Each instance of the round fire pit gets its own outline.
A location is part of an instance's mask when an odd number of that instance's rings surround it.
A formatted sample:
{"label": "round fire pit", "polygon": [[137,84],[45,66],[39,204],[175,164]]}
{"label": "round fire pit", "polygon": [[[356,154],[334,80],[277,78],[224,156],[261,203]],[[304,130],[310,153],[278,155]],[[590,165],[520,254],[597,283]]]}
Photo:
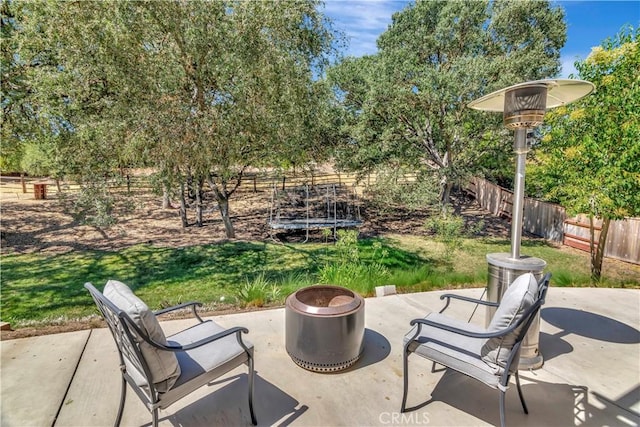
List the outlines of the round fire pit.
{"label": "round fire pit", "polygon": [[305,369],[317,372],[333,372],[345,369],[353,365],[359,358],[363,350],[364,326],[364,299],[356,293],[342,287],[326,285],[315,285],[298,290],[287,298],[285,310],[286,330],[286,350],[294,362]]}

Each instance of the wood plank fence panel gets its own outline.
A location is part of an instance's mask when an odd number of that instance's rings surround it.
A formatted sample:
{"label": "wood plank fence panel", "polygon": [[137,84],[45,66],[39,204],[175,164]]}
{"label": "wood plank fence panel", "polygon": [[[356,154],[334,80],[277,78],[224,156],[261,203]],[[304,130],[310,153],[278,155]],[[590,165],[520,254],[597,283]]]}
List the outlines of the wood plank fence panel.
{"label": "wood plank fence panel", "polygon": [[563,241],[563,226],[566,216],[565,210],[562,206],[530,198],[525,198],[524,205],[524,211],[523,228],[530,233],[543,237],[548,240],[559,242]]}
{"label": "wood plank fence panel", "polygon": [[[589,252],[589,222],[585,215],[567,219],[565,210],[562,206],[525,197],[524,208],[523,230],[552,241],[561,242],[566,245]],[[628,218],[624,220],[611,222],[605,249],[605,256],[640,265],[640,218]],[[510,216],[511,208],[512,192],[480,178],[474,178],[473,182],[466,190],[474,194],[478,202],[482,207],[495,215]],[[596,240],[599,235],[601,222],[596,222]]]}
{"label": "wood plank fence panel", "polygon": [[636,264],[640,264],[640,218],[629,218],[621,221],[612,221],[607,238],[605,255],[618,259],[632,262]]}
{"label": "wood plank fence panel", "polygon": [[[636,264],[640,264],[640,218],[628,218],[624,220],[612,221],[610,225],[605,248],[605,256]],[[566,221],[564,229],[565,234],[564,243],[569,246],[583,250],[589,251],[589,241],[590,237],[589,224],[589,219],[584,215],[579,215]],[[595,240],[598,240],[600,233],[602,221],[596,219],[595,226]]]}

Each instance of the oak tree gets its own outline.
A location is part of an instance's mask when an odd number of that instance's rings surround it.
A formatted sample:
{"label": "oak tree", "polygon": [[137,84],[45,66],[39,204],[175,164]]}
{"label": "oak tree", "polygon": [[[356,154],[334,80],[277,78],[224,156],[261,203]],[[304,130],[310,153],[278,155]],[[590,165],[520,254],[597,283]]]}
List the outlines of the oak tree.
{"label": "oak tree", "polygon": [[392,23],[378,40],[379,53],[370,57],[345,59],[331,74],[340,99],[348,113],[344,131],[349,142],[344,156],[352,168],[370,167],[382,163],[403,164],[415,169],[429,170],[440,182],[440,202],[447,204],[452,186],[472,173],[482,172],[483,163],[493,168],[501,165],[510,167],[508,142],[510,138],[496,116],[472,111],[465,106],[470,101],[499,88],[522,82],[556,75],[559,69],[559,52],[565,41],[565,27],[562,9],[541,1],[485,1],[463,2],[419,0],[393,15]]}

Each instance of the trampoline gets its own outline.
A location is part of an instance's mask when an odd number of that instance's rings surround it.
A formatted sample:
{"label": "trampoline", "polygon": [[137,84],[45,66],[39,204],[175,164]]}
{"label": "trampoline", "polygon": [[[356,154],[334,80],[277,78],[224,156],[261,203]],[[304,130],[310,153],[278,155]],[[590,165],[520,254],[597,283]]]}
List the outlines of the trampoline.
{"label": "trampoline", "polygon": [[306,232],[304,242],[308,242],[310,230],[332,229],[334,240],[336,236],[336,230],[343,228],[355,228],[361,226],[360,207],[355,188],[349,188],[345,185],[335,184],[320,184],[312,186],[305,185],[281,189],[274,184],[272,194],[270,212],[268,224],[270,229],[271,238],[275,240],[274,232],[281,231],[303,230]]}

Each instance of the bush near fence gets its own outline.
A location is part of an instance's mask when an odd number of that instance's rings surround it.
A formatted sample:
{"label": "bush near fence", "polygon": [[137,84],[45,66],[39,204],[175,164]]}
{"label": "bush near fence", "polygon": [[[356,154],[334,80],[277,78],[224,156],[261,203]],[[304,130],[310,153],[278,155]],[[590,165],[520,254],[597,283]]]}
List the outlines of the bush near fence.
{"label": "bush near fence", "polygon": [[[587,215],[579,215],[568,219],[565,209],[559,205],[525,197],[524,204],[524,210],[523,229],[532,234],[582,250],[589,251],[589,221]],[[626,218],[625,220],[611,221],[605,248],[605,256],[640,265],[640,218]],[[467,191],[474,196],[480,205],[495,215],[511,217],[513,192],[481,178],[474,178],[467,187]],[[596,241],[601,228],[601,221],[595,221]]]}

